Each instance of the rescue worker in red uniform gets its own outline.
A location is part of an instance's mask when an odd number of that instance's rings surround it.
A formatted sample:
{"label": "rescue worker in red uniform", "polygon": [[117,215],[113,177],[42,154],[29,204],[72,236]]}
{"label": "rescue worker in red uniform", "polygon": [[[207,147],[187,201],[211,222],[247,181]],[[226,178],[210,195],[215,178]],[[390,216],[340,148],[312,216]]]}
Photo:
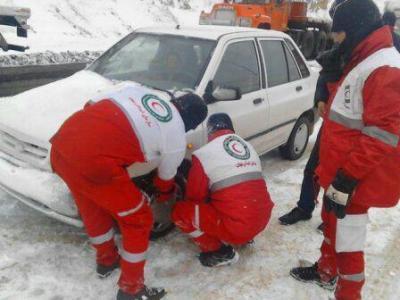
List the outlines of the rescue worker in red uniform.
{"label": "rescue worker in red uniform", "polygon": [[251,145],[235,134],[232,122],[229,116],[223,113],[211,115],[207,123],[209,143],[194,152],[192,158],[192,166],[189,173],[186,190],[185,201],[176,204],[172,214],[172,218],[175,224],[195,242],[202,249],[199,258],[202,265],[209,267],[219,266],[229,264],[237,261],[239,257],[237,253],[231,245],[243,245],[249,242],[267,226],[273,206],[263,177],[259,157]]}
{"label": "rescue worker in red uniform", "polygon": [[322,131],[320,149],[320,162],[316,172],[319,182],[325,191],[322,217],[324,224],[324,240],[321,247],[321,257],[315,265],[293,268],[290,274],[298,280],[314,282],[323,287],[335,289],[335,300],[360,300],[362,287],[365,281],[364,268],[364,248],[368,219],[368,210],[372,207],[393,207],[398,203],[400,196],[400,148],[399,144],[400,126],[400,55],[393,46],[392,35],[389,26],[382,26],[379,10],[372,0],[336,0],[331,9],[334,37],[340,44],[345,65],[343,75],[337,83],[330,86],[330,97]]}
{"label": "rescue worker in red uniform", "polygon": [[[165,293],[164,289],[149,288],[144,285],[144,268],[150,232],[153,224],[152,212],[148,202],[148,197],[132,182],[127,169],[146,166],[150,169],[159,168],[154,183],[161,194],[161,200],[169,198],[174,189],[174,176],[185,155],[186,143],[185,132],[193,129],[204,120],[207,114],[207,108],[201,98],[193,94],[186,94],[169,102],[166,94],[132,83],[124,83],[115,91],[105,97],[101,97],[67,119],[52,139],[51,162],[53,169],[67,184],[75,200],[90,240],[96,251],[97,273],[102,277],[106,277],[116,268],[121,266],[121,275],[118,283],[120,288],[117,296],[117,300],[150,299],[161,299]],[[114,242],[114,227],[116,221],[122,234],[122,248],[119,252]]]}

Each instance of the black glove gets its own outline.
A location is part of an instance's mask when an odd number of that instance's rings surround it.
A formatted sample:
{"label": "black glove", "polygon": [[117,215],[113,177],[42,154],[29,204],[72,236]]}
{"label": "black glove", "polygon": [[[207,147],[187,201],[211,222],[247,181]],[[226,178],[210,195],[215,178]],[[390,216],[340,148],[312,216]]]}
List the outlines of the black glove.
{"label": "black glove", "polygon": [[354,179],[345,175],[342,170],[339,170],[336,175],[334,180],[327,190],[324,197],[324,207],[327,212],[333,211],[337,217],[337,218],[342,219],[346,216],[346,208],[349,203],[351,199],[352,194],[356,187],[358,182]]}

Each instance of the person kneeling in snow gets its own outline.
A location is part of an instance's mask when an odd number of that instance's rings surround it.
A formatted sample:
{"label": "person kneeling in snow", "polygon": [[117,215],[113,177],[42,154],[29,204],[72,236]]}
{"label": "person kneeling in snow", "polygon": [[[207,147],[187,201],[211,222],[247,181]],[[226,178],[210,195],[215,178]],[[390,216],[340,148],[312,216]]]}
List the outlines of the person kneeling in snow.
{"label": "person kneeling in snow", "polygon": [[190,236],[202,251],[199,257],[201,264],[208,267],[220,266],[236,262],[239,256],[230,244],[235,245],[243,245],[249,242],[267,226],[270,218],[273,205],[263,178],[260,160],[256,152],[251,145],[235,134],[232,122],[229,116],[223,113],[211,115],[207,124],[209,143],[193,153],[192,164],[189,174],[186,191],[185,201],[177,203],[172,214],[172,218],[177,227]]}

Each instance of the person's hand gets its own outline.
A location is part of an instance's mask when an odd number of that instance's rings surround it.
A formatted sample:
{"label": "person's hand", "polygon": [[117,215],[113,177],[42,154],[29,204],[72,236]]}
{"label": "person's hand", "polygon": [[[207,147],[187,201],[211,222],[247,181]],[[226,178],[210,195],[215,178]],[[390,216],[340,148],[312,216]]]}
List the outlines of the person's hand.
{"label": "person's hand", "polygon": [[325,115],[325,110],[326,106],[325,102],[321,101],[318,101],[317,106],[318,113],[320,117],[323,117],[324,113]]}
{"label": "person's hand", "polygon": [[333,211],[337,218],[342,219],[346,216],[346,208],[350,202],[352,194],[356,187],[358,182],[354,179],[347,176],[340,170],[339,170],[334,180],[327,190],[325,194],[324,201],[324,207],[327,212]]}

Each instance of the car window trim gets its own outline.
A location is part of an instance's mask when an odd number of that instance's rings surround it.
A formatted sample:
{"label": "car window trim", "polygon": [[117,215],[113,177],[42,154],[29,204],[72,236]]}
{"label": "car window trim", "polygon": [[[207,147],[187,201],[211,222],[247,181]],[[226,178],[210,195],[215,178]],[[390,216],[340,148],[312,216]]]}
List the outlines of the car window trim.
{"label": "car window trim", "polygon": [[306,62],[300,54],[300,56],[308,72],[308,74],[307,76],[303,76],[303,75],[300,68],[296,58],[295,57],[293,53],[293,51],[291,51],[289,46],[288,43],[291,43],[293,47],[297,52],[298,50],[293,43],[289,39],[285,38],[284,41],[285,44],[288,49],[288,50],[293,58],[298,68],[301,78],[304,79],[310,77],[311,72],[307,64],[307,60]]}
{"label": "car window trim", "polygon": [[211,78],[213,78],[210,80],[214,80],[216,74],[219,68],[227,48],[230,44],[246,41],[250,41],[253,43],[254,47],[257,57],[257,62],[259,73],[259,86],[258,90],[251,91],[241,95],[244,95],[258,91],[262,90],[263,89],[262,84],[263,75],[262,74],[262,69],[260,63],[260,59],[257,46],[255,37],[251,36],[253,37],[240,37],[232,39],[229,40],[224,43],[221,53],[218,58],[218,64],[213,71],[210,77]]}
{"label": "car window trim", "polygon": [[[304,79],[303,78],[301,72],[297,63],[294,57],[292,52],[291,52],[289,48],[284,41],[283,43],[283,47],[288,51],[284,51],[285,55],[286,62],[287,64],[288,74],[289,82],[293,82]],[[293,62],[294,62],[298,72],[298,75],[301,77],[298,79],[294,80],[290,80],[290,73],[289,64],[289,60],[287,56],[287,53],[290,53],[290,55],[292,58]]]}
{"label": "car window trim", "polygon": [[[284,85],[290,83],[289,68],[287,60],[286,54],[283,48],[282,42],[284,42],[285,41],[281,38],[276,38],[272,37],[272,38],[265,37],[261,37],[257,39],[260,45],[260,49],[262,53],[262,56],[264,60],[266,77],[267,79],[267,84],[266,88],[272,88]],[[267,60],[266,62],[262,49],[261,41],[279,41],[281,42],[282,50],[284,53],[284,55],[286,63],[286,68],[288,81],[284,83],[279,84],[274,86],[269,86],[268,81],[267,64]]]}

